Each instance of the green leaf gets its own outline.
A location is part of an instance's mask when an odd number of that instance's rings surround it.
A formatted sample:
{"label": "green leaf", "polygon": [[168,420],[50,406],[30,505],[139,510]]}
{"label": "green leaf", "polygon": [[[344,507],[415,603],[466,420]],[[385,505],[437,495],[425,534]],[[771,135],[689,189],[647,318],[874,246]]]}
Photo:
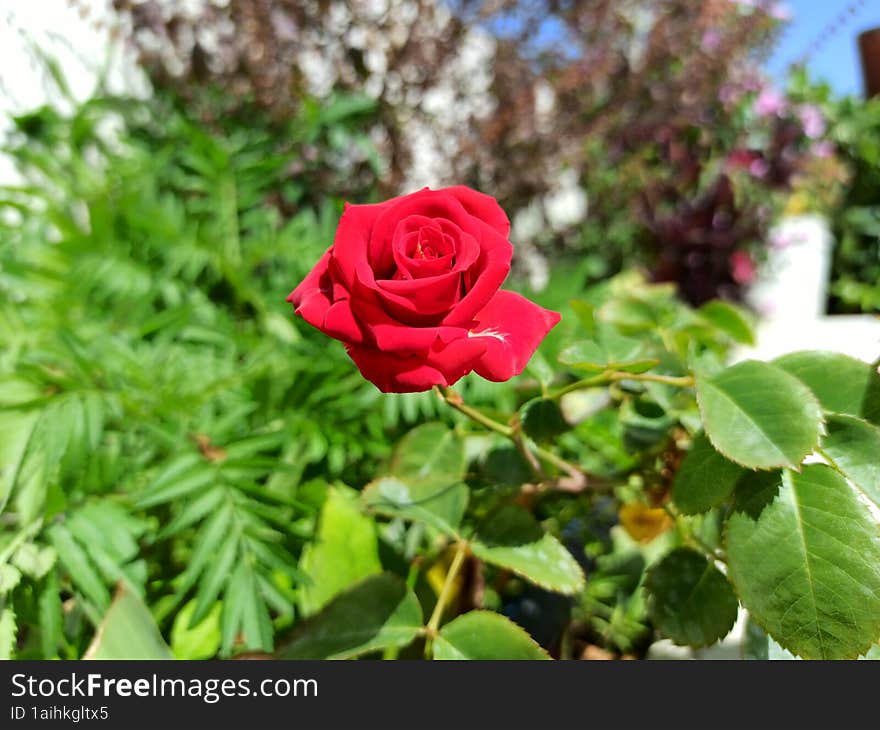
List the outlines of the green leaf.
{"label": "green leaf", "polygon": [[701,306],[697,311],[703,318],[741,344],[754,345],[755,341],[753,328],[746,313],[740,308],[726,302],[718,300],[713,300]]}
{"label": "green leaf", "polygon": [[379,514],[427,524],[449,535],[456,536],[468,502],[469,491],[466,485],[460,483],[439,487],[429,482],[406,482],[394,477],[381,477],[368,485],[363,491],[361,497],[365,507]]}
{"label": "green leaf", "polygon": [[472,554],[488,563],[511,570],[532,582],[548,590],[566,594],[575,594],[583,588],[584,576],[580,567],[568,550],[553,536],[545,532],[528,512],[517,505],[510,504],[503,507],[489,516],[471,544]]}
{"label": "green leaf", "polygon": [[109,660],[130,659],[172,659],[173,655],[165,643],[149,610],[137,596],[120,585],[109,608],[100,624],[92,641],[83,658]]}
{"label": "green leaf", "polygon": [[22,576],[21,571],[13,565],[8,564],[0,564],[0,597],[14,589],[20,581]]}
{"label": "green leaf", "polygon": [[578,342],[564,349],[559,356],[559,362],[575,369],[598,372],[610,370],[638,373],[645,372],[660,363],[657,359],[640,357],[642,341],[609,332],[605,333],[602,345],[590,340]]}
{"label": "green leaf", "polygon": [[396,445],[390,466],[391,474],[406,481],[420,481],[429,480],[436,485],[447,485],[462,481],[466,471],[466,466],[464,446],[460,438],[443,423],[428,423],[417,427],[406,434]]}
{"label": "green leaf", "polygon": [[190,628],[190,622],[197,603],[193,600],[187,603],[174,618],[174,623],[171,628],[171,651],[176,659],[209,659],[216,654],[220,647],[220,613],[221,605],[218,600],[203,621]]}
{"label": "green leaf", "polygon": [[646,587],[648,591],[648,612],[651,619],[660,632],[677,644],[698,647],[706,646],[724,638],[736,622],[738,610],[738,601],[729,582],[713,563],[699,553],[688,548],[677,548],[650,569],[646,578]]}
{"label": "green leaf", "polygon": [[733,511],[741,512],[756,520],[764,509],[777,497],[782,483],[782,470],[774,470],[765,472],[744,471],[742,476],[735,486]]}
{"label": "green leaf", "polygon": [[823,438],[822,445],[823,451],[833,462],[836,467],[848,478],[876,505],[880,508],[880,428],[868,422],[849,415],[830,414],[826,421],[826,434]]}
{"label": "green leaf", "polygon": [[279,652],[279,659],[347,659],[390,647],[402,647],[414,640],[423,628],[423,615],[417,598],[401,579],[386,573],[370,577],[335,597],[317,614],[297,625],[290,640]]}
{"label": "green leaf", "polygon": [[441,630],[433,645],[434,658],[438,660],[545,660],[550,659],[549,655],[520,627],[502,615],[488,611],[476,610],[463,614],[444,626]]}
{"label": "green leaf", "polygon": [[329,489],[319,519],[319,528],[314,542],[307,545],[303,551],[299,566],[308,581],[299,591],[299,604],[302,614],[307,615],[315,613],[336,594],[368,576],[381,572],[381,565],[378,554],[378,540],[374,523],[371,518],[362,514],[355,496],[351,491],[336,487]]}
{"label": "green leaf", "polygon": [[561,434],[566,432],[570,427],[563,416],[557,401],[544,398],[536,398],[526,403],[521,410],[521,420],[523,431],[531,438],[539,442],[550,441]]}
{"label": "green leaf", "polygon": [[745,472],[742,467],[726,459],[714,449],[705,434],[701,433],[695,437],[690,450],[682,462],[674,478],[672,490],[673,499],[680,510],[686,514],[697,514],[708,510],[720,504],[731,495],[738,480]]}
{"label": "green leaf", "polygon": [[753,617],[783,648],[808,659],[833,659],[854,658],[868,650],[880,634],[880,535],[876,522],[843,478],[826,465],[807,465],[800,474],[786,471],[778,497],[763,509],[756,521],[740,511],[730,517],[726,537],[729,573],[741,601]]}
{"label": "green leaf", "polygon": [[7,606],[0,611],[0,660],[7,660],[11,659],[16,645],[17,630],[15,613],[11,607]]}
{"label": "green leaf", "polygon": [[57,570],[53,570],[48,574],[39,594],[38,607],[40,634],[40,642],[43,659],[55,658],[63,637],[63,611]]}
{"label": "green leaf", "polygon": [[876,424],[880,424],[880,376],[871,365],[851,357],[837,353],[818,351],[802,351],[785,355],[773,361],[773,365],[786,371],[808,386],[826,411],[857,416]]}
{"label": "green leaf", "polygon": [[604,349],[597,343],[591,340],[585,340],[574,344],[564,349],[560,354],[558,359],[561,364],[578,369],[589,370],[600,372],[607,369],[607,358]]}
{"label": "green leaf", "polygon": [[105,611],[111,602],[110,594],[99,574],[90,562],[86,553],[73,538],[69,531],[62,525],[53,525],[48,532],[49,538],[57,552],[60,562],[70,575],[75,585],[100,613]]}
{"label": "green leaf", "polygon": [[822,410],[810,390],[794,377],[774,366],[756,361],[744,361],[708,378],[698,377],[696,382],[697,398],[706,433],[716,449],[730,460],[752,469],[766,469],[786,466],[794,468],[818,446],[822,423]]}

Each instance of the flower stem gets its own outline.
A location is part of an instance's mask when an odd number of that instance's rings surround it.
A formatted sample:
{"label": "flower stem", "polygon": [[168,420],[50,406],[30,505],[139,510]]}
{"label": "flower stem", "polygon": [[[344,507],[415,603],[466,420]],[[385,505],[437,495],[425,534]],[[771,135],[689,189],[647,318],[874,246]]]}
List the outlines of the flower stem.
{"label": "flower stem", "polygon": [[550,397],[556,399],[574,391],[625,380],[632,380],[642,382],[655,382],[680,387],[692,387],[695,382],[693,376],[674,376],[651,373],[631,373],[623,371],[608,371],[570,384],[552,393]]}
{"label": "flower stem", "polygon": [[461,540],[456,543],[456,550],[446,575],[445,580],[426,628],[425,658],[431,658],[432,654],[433,641],[437,634],[444,611],[451,595],[455,580],[460,570],[468,551],[467,541]]}
{"label": "flower stem", "polygon": [[494,420],[477,410],[465,404],[459,393],[447,386],[448,387],[435,387],[435,390],[441,399],[449,405],[474,421],[482,425],[486,428],[508,438],[512,438],[514,433],[513,428]]}
{"label": "flower stem", "polygon": [[492,419],[481,412],[465,404],[460,394],[448,387],[436,387],[435,390],[440,398],[455,409],[486,428],[511,440],[523,456],[538,479],[545,481],[546,477],[540,463],[537,459],[541,459],[564,471],[569,477],[568,483],[564,486],[564,491],[580,491],[588,485],[587,477],[580,468],[550,451],[528,441],[517,427],[506,425]]}

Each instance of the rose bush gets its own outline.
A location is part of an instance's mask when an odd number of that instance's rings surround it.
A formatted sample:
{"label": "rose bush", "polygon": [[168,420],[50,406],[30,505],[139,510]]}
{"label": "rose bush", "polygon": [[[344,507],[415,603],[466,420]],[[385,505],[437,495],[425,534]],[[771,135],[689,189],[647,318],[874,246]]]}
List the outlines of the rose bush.
{"label": "rose bush", "polygon": [[439,190],[426,189],[378,204],[346,205],[334,241],[310,273],[288,297],[298,315],[323,332],[343,342],[362,374],[384,392],[413,392],[451,385],[472,370],[491,381],[504,381],[520,373],[545,335],[561,319],[558,313],[548,311],[513,292],[499,290],[509,271],[512,251],[509,220],[494,198],[461,185]]}

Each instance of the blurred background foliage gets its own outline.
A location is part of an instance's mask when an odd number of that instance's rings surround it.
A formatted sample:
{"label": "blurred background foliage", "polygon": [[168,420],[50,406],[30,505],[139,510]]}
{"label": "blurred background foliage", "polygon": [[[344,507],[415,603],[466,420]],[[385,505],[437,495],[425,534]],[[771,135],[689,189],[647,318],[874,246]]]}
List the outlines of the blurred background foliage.
{"label": "blurred background foliage", "polygon": [[[451,556],[431,529],[364,515],[354,492],[391,468],[394,444],[425,422],[443,422],[463,441],[473,524],[513,497],[570,551],[588,577],[573,597],[551,592],[503,568],[471,559],[456,592],[456,610],[491,608],[514,620],[557,657],[642,656],[656,635],[643,590],[646,567],[671,546],[695,540],[718,545],[717,514],[676,525],[663,508],[684,446],[697,427],[695,401],[655,384],[580,392],[562,411],[532,412],[529,429],[608,487],[586,494],[519,495],[532,476],[523,458],[510,443],[473,433],[431,393],[384,397],[362,379],[341,348],[293,317],[284,298],[330,244],[343,201],[370,202],[422,184],[466,183],[496,196],[513,218],[517,257],[513,284],[565,315],[523,376],[500,386],[469,377],[458,387],[467,402],[494,414],[510,414],[573,377],[563,352],[577,339],[597,337],[626,358],[657,357],[671,370],[718,369],[733,344],[750,341],[748,315],[722,304],[691,310],[716,297],[738,301],[769,245],[771,227],[783,210],[828,213],[837,237],[832,288],[834,311],[880,311],[880,105],[836,97],[800,74],[786,94],[773,88],[757,69],[780,25],[768,5],[726,2],[502,2],[407,0],[355,3],[226,0],[195,5],[115,0],[117,30],[149,76],[154,93],[145,101],[106,95],[18,115],[3,150],[22,175],[22,184],[0,190],[0,522],[0,656],[82,657],[119,583],[144,602],[176,657],[199,658],[278,649],[301,621],[346,587],[383,569],[408,577],[423,606],[431,608]],[[47,60],[63,96],[63,72]]]}

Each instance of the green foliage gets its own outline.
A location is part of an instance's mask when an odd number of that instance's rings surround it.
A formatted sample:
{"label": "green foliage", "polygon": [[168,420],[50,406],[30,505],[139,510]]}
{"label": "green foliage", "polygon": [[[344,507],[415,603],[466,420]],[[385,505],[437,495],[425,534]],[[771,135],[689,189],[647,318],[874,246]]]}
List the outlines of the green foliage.
{"label": "green foliage", "polygon": [[732,628],[737,616],[738,602],[731,586],[723,574],[704,555],[687,548],[680,548],[671,552],[649,572],[645,585],[650,594],[649,614],[659,629],[677,643],[697,647],[708,645],[724,637]]}
{"label": "green foliage", "polygon": [[100,660],[129,659],[156,660],[172,659],[172,653],[164,642],[149,610],[138,597],[124,589],[120,589],[98,627],[94,638],[83,658]]}
{"label": "green foliage", "polygon": [[756,518],[737,512],[730,520],[726,538],[730,575],[741,599],[753,618],[784,648],[806,658],[830,659],[853,658],[868,650],[880,634],[880,540],[876,521],[842,476],[826,465],[806,465],[800,473],[785,471],[779,494]]}
{"label": "green foliage", "polygon": [[280,651],[280,657],[286,659],[343,659],[356,657],[390,647],[402,647],[413,641],[422,632],[422,612],[417,598],[402,580],[393,575],[383,574],[369,578],[337,596],[319,613],[298,625],[291,639]]}
{"label": "green foliage", "polygon": [[780,648],[807,658],[856,657],[880,638],[880,531],[865,498],[877,502],[880,386],[876,367],[831,353],[794,353],[772,362],[728,364],[731,346],[752,342],[750,317],[731,304],[684,305],[671,288],[628,273],[591,289],[552,287],[540,298],[564,315],[524,374],[504,386],[466,377],[456,391],[384,397],[363,380],[341,348],[293,317],[284,298],[332,240],[340,202],[313,188],[341,173],[329,139],[366,111],[358,100],[290,119],[290,137],[280,143],[256,121],[251,129],[223,120],[212,130],[158,99],[146,104],[96,98],[65,116],[46,108],[19,120],[7,152],[25,174],[25,185],[3,191],[0,250],[0,429],[0,656],[20,658],[144,655],[207,658],[254,650],[289,658],[572,658],[598,649],[613,656],[642,655],[656,636],[699,647],[724,637],[742,605]]}
{"label": "green foliage", "polygon": [[483,611],[472,611],[452,621],[443,628],[435,644],[434,658],[442,660],[486,660],[499,659],[542,660],[550,658],[526,632],[507,619],[494,613]]}
{"label": "green foliage", "polygon": [[820,405],[808,388],[795,378],[769,364],[746,360],[710,378],[700,378],[697,382],[697,396],[708,437],[718,451],[732,461],[752,469],[796,466],[818,445],[822,420]]}

